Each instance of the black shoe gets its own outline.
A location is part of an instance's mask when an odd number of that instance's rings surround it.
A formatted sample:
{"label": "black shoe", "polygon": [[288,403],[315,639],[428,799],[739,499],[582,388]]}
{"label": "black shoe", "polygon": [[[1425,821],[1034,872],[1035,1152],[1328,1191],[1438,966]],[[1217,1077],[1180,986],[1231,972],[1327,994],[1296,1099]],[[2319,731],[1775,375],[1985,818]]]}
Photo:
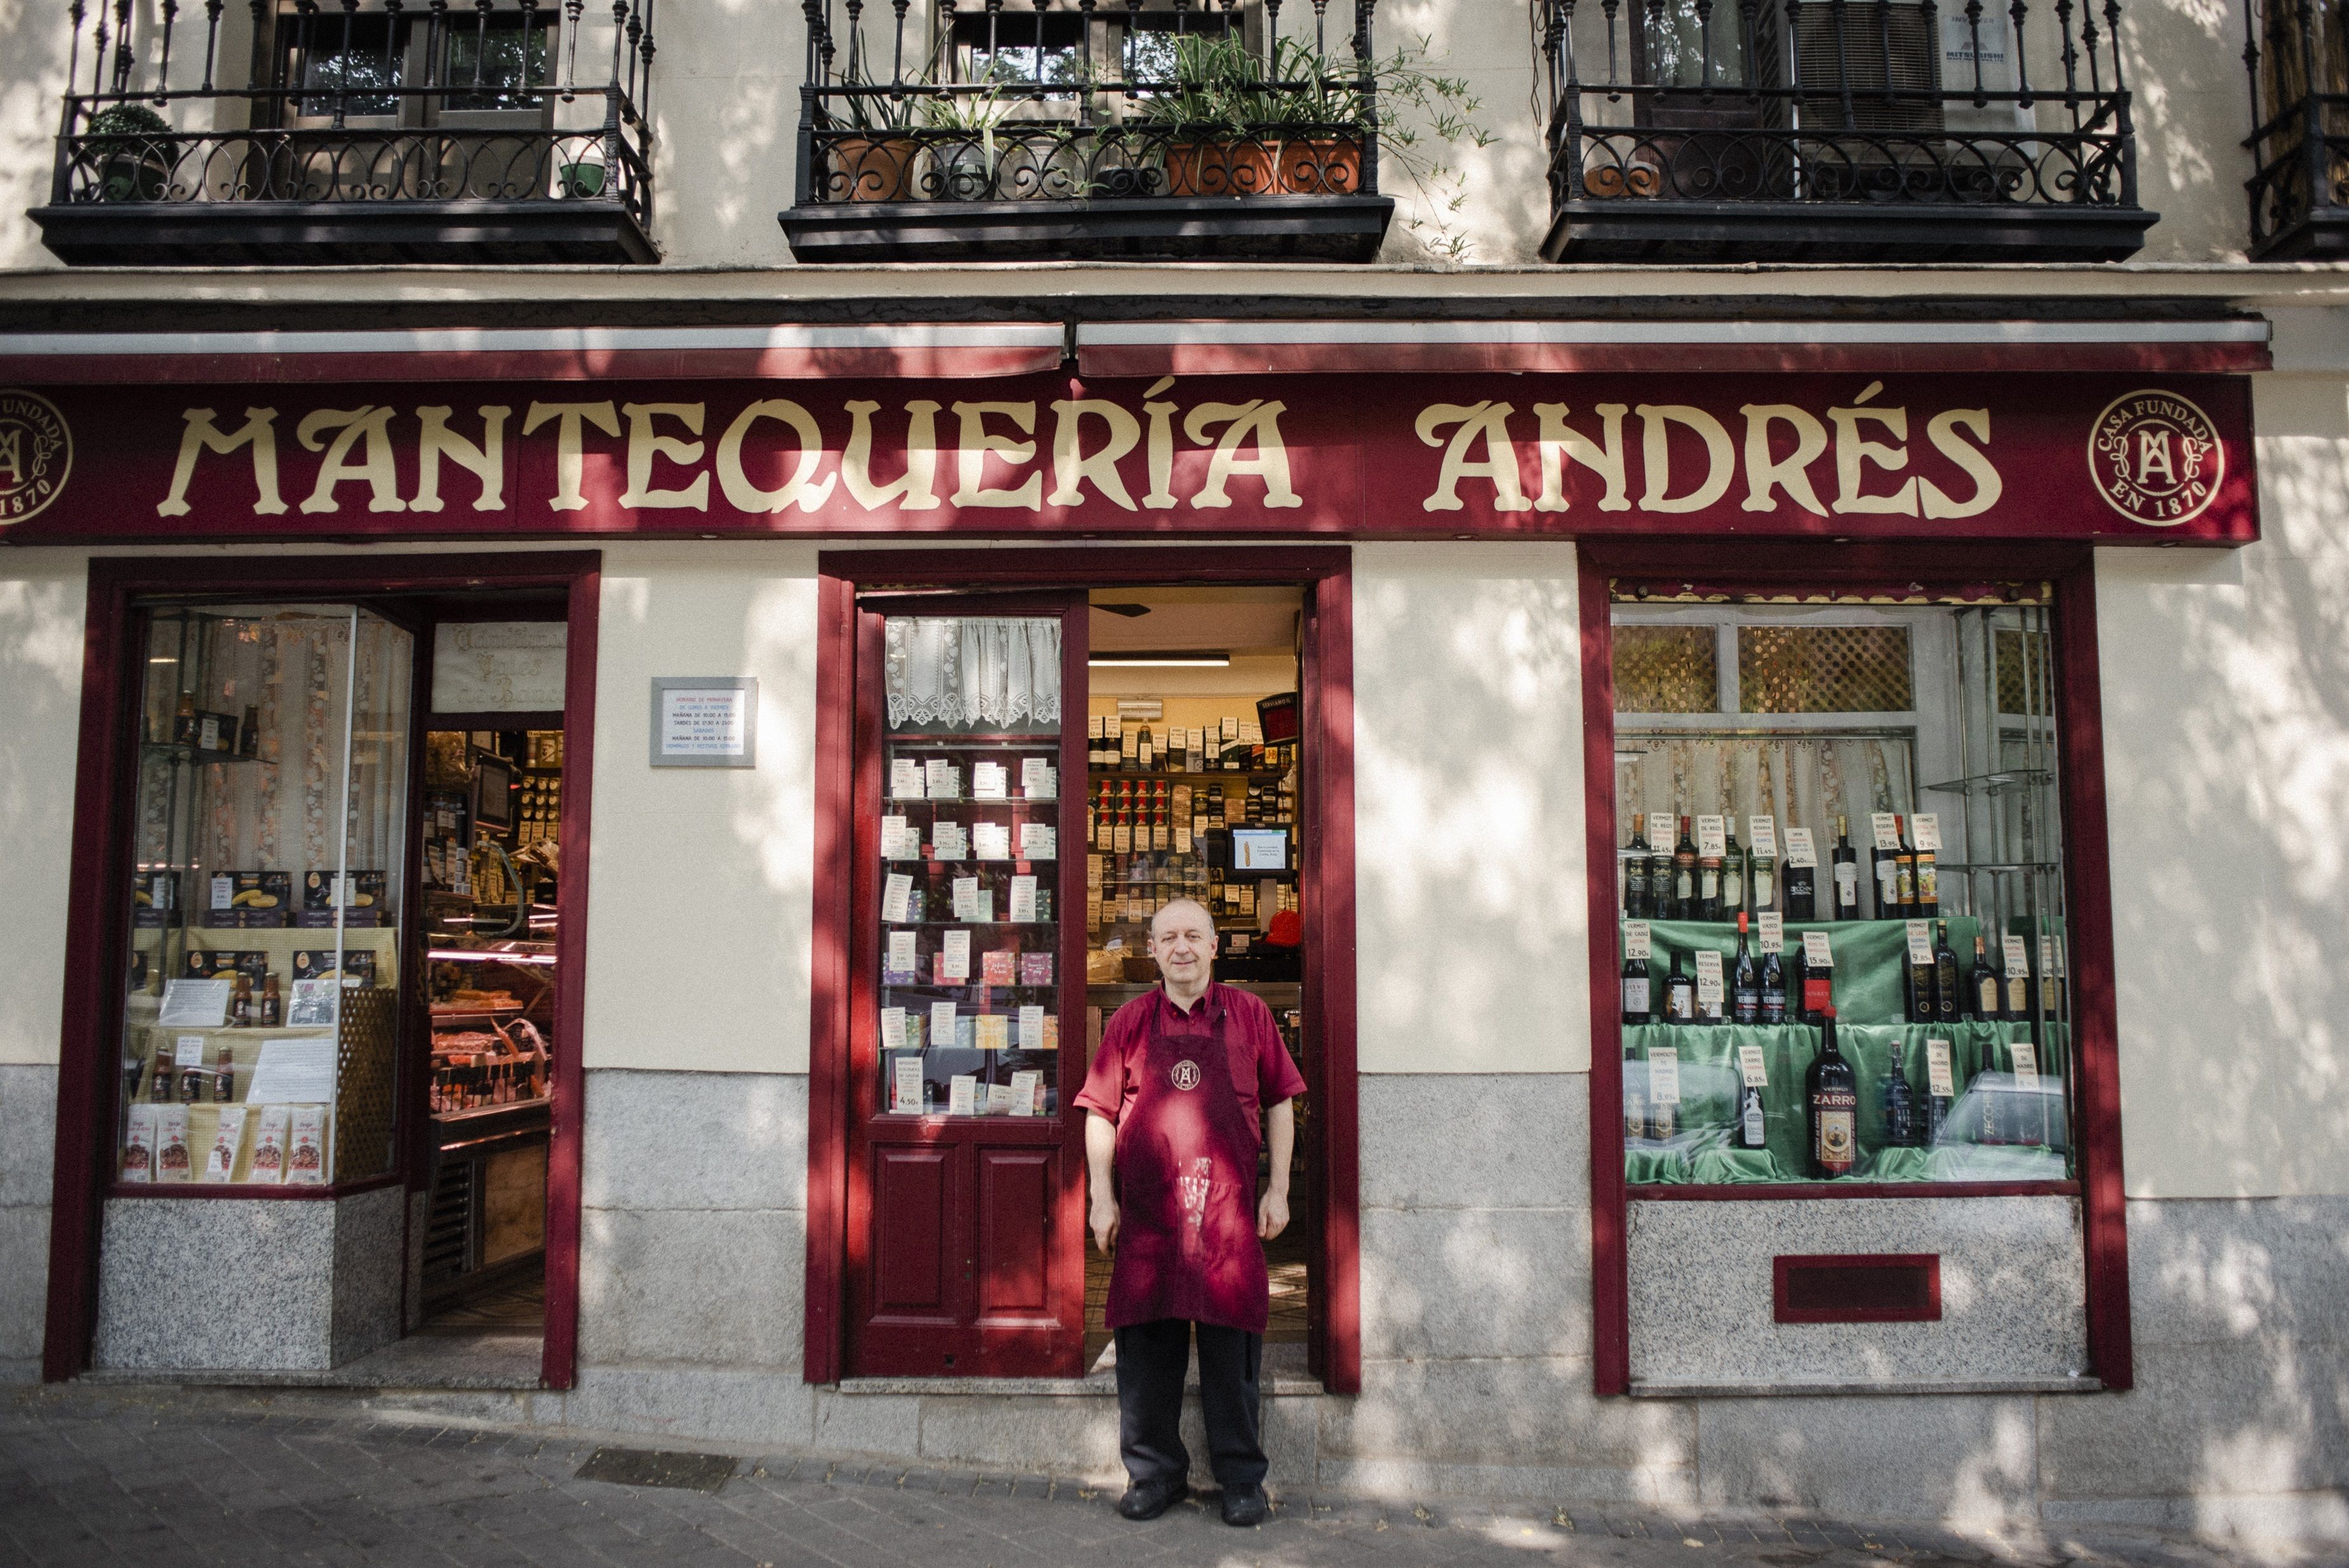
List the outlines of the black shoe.
{"label": "black shoe", "polygon": [[1261,1485],[1251,1484],[1240,1487],[1226,1486],[1223,1491],[1221,1511],[1223,1521],[1229,1525],[1243,1527],[1260,1524],[1268,1516],[1270,1506]]}
{"label": "black shoe", "polygon": [[1117,1505],[1118,1512],[1126,1520],[1141,1522],[1155,1519],[1190,1494],[1187,1482],[1180,1479],[1133,1484],[1123,1493]]}

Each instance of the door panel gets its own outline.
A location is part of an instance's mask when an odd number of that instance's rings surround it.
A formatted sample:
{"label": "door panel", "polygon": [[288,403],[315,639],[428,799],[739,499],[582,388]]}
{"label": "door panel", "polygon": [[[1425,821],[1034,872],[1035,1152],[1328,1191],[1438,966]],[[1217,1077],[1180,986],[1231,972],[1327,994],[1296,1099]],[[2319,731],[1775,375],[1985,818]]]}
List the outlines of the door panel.
{"label": "door panel", "polygon": [[1040,598],[864,603],[859,606],[851,969],[851,1112],[845,1303],[849,1373],[865,1376],[1075,1376],[1082,1371],[1081,1114],[1070,1107],[1083,1075],[1085,855],[1085,617],[1080,596]]}

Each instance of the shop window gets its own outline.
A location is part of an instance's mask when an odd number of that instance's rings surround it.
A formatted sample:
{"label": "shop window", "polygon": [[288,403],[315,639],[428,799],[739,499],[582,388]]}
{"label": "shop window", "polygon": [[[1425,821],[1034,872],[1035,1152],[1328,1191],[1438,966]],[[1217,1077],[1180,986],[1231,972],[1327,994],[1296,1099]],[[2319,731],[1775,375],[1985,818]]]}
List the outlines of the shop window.
{"label": "shop window", "polygon": [[342,605],[194,607],[165,604],[149,610],[140,738],[116,1170],[124,1190],[321,1187],[377,1178],[393,1170],[400,908],[413,636],[362,608]]}
{"label": "shop window", "polygon": [[1677,713],[1713,711],[1717,707],[1719,686],[1716,636],[1711,628],[1702,626],[1627,624],[1617,628],[1615,645],[1615,707],[1618,712]]}
{"label": "shop window", "polygon": [[[2065,1181],[2074,1175],[2072,1042],[2049,608],[2037,601],[1819,606],[1640,597],[1614,605],[1625,1180],[1637,1186]],[[1733,652],[1734,686],[1700,707],[1691,681],[1658,677],[1696,666],[1706,644]]]}

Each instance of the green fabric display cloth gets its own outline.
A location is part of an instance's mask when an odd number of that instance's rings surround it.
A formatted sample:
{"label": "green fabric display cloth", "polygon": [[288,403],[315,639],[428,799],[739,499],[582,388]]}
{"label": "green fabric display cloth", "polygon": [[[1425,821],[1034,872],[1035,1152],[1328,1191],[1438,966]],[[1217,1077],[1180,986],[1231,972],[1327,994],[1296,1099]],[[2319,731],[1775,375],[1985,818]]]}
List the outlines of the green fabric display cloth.
{"label": "green fabric display cloth", "polygon": [[[1899,1023],[1905,1018],[1906,924],[1901,920],[1786,923],[1785,962],[1792,1005],[1805,931],[1827,932],[1834,961],[1832,995],[1840,1024]],[[1694,976],[1693,953],[1707,949],[1723,954],[1723,987],[1728,985],[1738,936],[1733,923],[1659,922],[1650,922],[1651,954],[1649,965],[1655,1017],[1663,1016],[1665,985],[1675,954],[1682,956],[1683,971]],[[1972,917],[1945,917],[1951,947],[1958,956],[1962,995],[1969,995],[1977,922]],[[1757,939],[1752,944],[1757,964],[1762,960]],[[1988,954],[1994,966],[1999,955]]]}
{"label": "green fabric display cloth", "polygon": [[[2028,1023],[1839,1024],[1837,1039],[1857,1078],[1860,1157],[1847,1180],[1903,1182],[2065,1180],[2070,1175],[2062,1087],[2068,1070],[2068,1052],[2061,1041],[2039,1052],[2040,1090],[2034,1095],[2013,1088],[2011,1044],[2032,1038]],[[1810,1181],[1805,1075],[1820,1050],[1821,1031],[1815,1026],[1650,1025],[1624,1028],[1626,1100],[1646,1099],[1648,1054],[1658,1046],[1678,1052],[1680,1099],[1671,1138],[1627,1135],[1627,1182],[1744,1184]],[[1886,1147],[1883,1090],[1896,1053],[1910,1087],[1920,1139],[1925,1136],[1930,1082],[1927,1041],[1950,1040],[1952,1077],[1958,1091],[1935,1147]],[[1728,1147],[1741,1079],[1738,1047],[1760,1045],[1765,1063],[1765,1149],[1755,1151]]]}

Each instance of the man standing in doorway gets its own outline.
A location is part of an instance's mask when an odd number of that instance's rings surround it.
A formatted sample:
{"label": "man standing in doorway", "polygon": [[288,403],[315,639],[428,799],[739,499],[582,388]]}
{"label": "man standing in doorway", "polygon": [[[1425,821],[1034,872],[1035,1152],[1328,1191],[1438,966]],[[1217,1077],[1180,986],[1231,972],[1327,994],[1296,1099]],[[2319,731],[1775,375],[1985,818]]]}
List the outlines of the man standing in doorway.
{"label": "man standing in doorway", "polygon": [[[1261,1352],[1270,1301],[1263,1243],[1286,1229],[1294,1126],[1292,1099],[1306,1088],[1261,998],[1212,981],[1216,931],[1208,910],[1195,901],[1178,898],[1159,910],[1150,925],[1149,947],[1164,985],[1125,1005],[1110,1019],[1077,1103],[1085,1109],[1091,1233],[1104,1253],[1115,1248],[1106,1318],[1115,1340],[1122,1454],[1132,1481],[1117,1506],[1126,1519],[1152,1520],[1188,1495],[1189,1456],[1177,1429],[1193,1334],[1196,1335],[1205,1425],[1226,1523],[1253,1526],[1267,1515],[1258,1417]],[[1268,1140],[1269,1182],[1260,1200],[1256,1193],[1259,1140]]]}

